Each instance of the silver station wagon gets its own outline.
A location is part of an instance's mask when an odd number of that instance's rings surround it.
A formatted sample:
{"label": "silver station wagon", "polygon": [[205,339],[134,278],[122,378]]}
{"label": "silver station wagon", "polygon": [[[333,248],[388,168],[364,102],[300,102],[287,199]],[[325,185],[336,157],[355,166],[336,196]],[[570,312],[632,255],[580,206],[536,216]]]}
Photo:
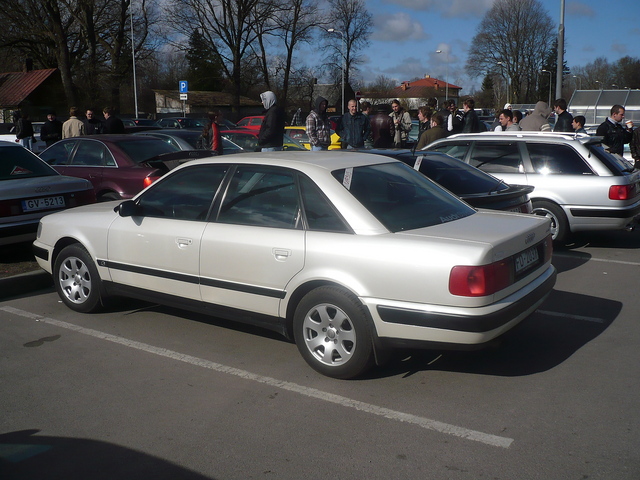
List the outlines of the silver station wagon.
{"label": "silver station wagon", "polygon": [[77,208],[42,218],[34,248],[39,265],[52,274],[58,294],[67,307],[80,312],[94,312],[110,295],[125,295],[258,325],[294,339],[302,356],[315,370],[338,379],[361,375],[394,346],[458,347],[482,345],[511,329],[537,309],[555,284],[556,272],[551,263],[552,245],[549,219],[526,214],[476,210],[404,163],[379,155],[339,152],[275,152],[243,154],[190,161],[175,169],[130,200]]}
{"label": "silver station wagon", "polygon": [[530,195],[534,213],[549,217],[552,222],[553,239],[558,242],[566,242],[571,232],[629,229],[634,227],[640,214],[640,171],[634,168],[621,157],[607,153],[601,143],[601,138],[582,135],[523,131],[519,132],[493,132],[454,135],[434,142],[425,148],[430,151],[442,152],[466,162],[509,183],[534,186],[535,190]]}

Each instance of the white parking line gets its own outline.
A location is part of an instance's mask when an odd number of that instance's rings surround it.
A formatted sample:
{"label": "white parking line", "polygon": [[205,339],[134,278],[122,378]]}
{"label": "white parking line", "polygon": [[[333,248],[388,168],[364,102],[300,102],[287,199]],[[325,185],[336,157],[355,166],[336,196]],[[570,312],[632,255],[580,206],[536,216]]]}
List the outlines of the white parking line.
{"label": "white parking line", "polygon": [[42,316],[8,306],[2,306],[0,310],[19,316],[45,323],[139,350],[209,369],[296,393],[309,397],[336,404],[392,420],[408,423],[424,428],[497,447],[507,448],[515,441],[510,438],[497,436],[485,433],[390,409],[332,394],[293,383],[255,374],[250,372],[170,350],[131,340],[95,330],[82,327],[69,323]]}

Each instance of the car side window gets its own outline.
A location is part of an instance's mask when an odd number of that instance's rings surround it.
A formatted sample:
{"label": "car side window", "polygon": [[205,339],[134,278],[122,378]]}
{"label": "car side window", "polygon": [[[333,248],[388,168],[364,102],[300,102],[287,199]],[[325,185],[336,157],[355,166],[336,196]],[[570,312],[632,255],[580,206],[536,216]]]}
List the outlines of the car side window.
{"label": "car side window", "polygon": [[106,150],[102,143],[91,141],[86,141],[84,142],[80,142],[73,158],[71,165],[76,166],[104,166],[106,163]]}
{"label": "car side window", "polygon": [[558,174],[581,175],[593,173],[580,155],[573,149],[567,145],[534,143],[527,143],[527,147],[534,171],[541,174]]}
{"label": "car side window", "polygon": [[351,231],[333,206],[315,183],[306,177],[300,176],[300,184],[305,216],[309,230],[320,231],[326,231],[344,233],[348,233]]}
{"label": "car side window", "polygon": [[497,142],[483,142],[477,141],[474,146],[469,163],[479,169],[491,173],[524,173],[517,143]]}
{"label": "car side window", "polygon": [[182,169],[150,188],[137,201],[142,210],[144,216],[170,218],[181,220],[206,221],[212,201],[229,167],[228,165],[203,165],[195,167]]}
{"label": "car side window", "polygon": [[57,165],[59,166],[68,164],[71,151],[72,151],[76,143],[75,141],[71,141],[65,142],[58,143],[52,146],[40,155],[41,159],[50,165]]}
{"label": "car side window", "polygon": [[460,143],[456,143],[455,142],[441,145],[437,145],[432,148],[427,149],[430,151],[434,151],[444,153],[455,158],[459,159],[464,161],[465,156],[469,149],[470,144],[468,142]]}
{"label": "car side window", "polygon": [[268,167],[239,165],[235,171],[221,206],[217,221],[223,223],[282,228],[299,228],[299,197],[293,173],[282,169],[273,169]]}

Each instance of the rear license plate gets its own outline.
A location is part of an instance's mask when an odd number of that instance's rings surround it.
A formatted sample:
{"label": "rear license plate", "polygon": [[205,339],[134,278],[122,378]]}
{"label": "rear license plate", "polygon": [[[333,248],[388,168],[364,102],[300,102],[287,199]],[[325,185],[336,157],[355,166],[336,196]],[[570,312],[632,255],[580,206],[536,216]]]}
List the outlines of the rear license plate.
{"label": "rear license plate", "polygon": [[24,212],[41,210],[45,209],[65,207],[65,200],[63,196],[58,196],[54,197],[50,197],[34,199],[24,200],[22,202],[22,207]]}
{"label": "rear license plate", "polygon": [[539,261],[539,255],[538,251],[536,247],[532,247],[518,255],[515,259],[515,270],[517,274],[525,270]]}

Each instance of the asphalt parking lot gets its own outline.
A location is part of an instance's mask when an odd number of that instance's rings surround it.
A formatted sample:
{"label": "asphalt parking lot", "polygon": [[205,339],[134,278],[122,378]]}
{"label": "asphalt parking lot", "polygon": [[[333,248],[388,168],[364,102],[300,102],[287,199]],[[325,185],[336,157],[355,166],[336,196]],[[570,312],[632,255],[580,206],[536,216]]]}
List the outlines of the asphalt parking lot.
{"label": "asphalt parking lot", "polygon": [[1,357],[0,478],[175,478],[196,479],[299,478],[369,478],[534,479],[547,478],[640,479],[640,416],[638,412],[640,349],[638,278],[640,271],[640,232],[617,232],[578,237],[569,248],[556,249],[553,260],[559,273],[555,289],[540,309],[492,349],[475,352],[398,351],[389,364],[356,381],[338,381],[318,375],[305,364],[294,345],[271,333],[200,315],[134,301],[121,301],[98,315],[81,315],[64,307],[50,285],[0,299],[0,347]]}

